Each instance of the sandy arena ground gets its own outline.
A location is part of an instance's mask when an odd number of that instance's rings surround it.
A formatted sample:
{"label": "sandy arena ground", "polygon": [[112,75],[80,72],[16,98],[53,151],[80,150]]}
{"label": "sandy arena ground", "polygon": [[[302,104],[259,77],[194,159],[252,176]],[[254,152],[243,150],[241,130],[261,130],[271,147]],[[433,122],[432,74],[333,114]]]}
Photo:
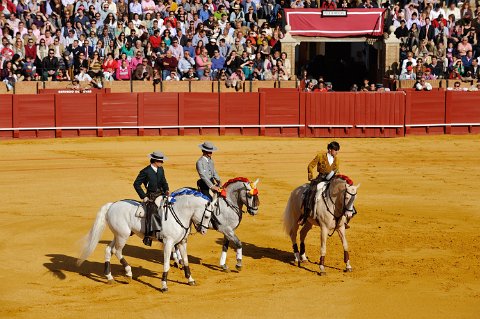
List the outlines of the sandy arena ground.
{"label": "sandy arena ground", "polygon": [[[246,214],[237,232],[244,245],[244,269],[240,272],[223,273],[217,268],[220,251],[220,234],[211,230],[205,237],[197,234],[189,238],[189,251],[192,273],[198,284],[194,287],[187,286],[181,270],[172,269],[169,276],[169,293],[160,293],[162,268],[161,245],[157,243],[151,248],[144,246],[138,236],[131,237],[123,253],[133,268],[134,281],[126,284],[119,261],[113,257],[112,271],[118,283],[108,286],[103,275],[103,259],[105,243],[112,238],[108,228],[94,253],[80,269],[75,266],[80,240],[91,227],[97,211],[104,203],[125,198],[136,198],[132,183],[139,170],[148,164],[146,154],[157,149],[164,151],[170,159],[164,164],[171,189],[196,184],[195,162],[201,153],[196,144],[202,143],[202,137],[142,138],[94,138],[18,141],[1,141],[0,146],[1,239],[0,244],[0,318],[351,318],[478,318],[480,309],[480,210],[480,136],[413,137],[394,139],[340,139],[341,147],[342,172],[361,184],[356,204],[359,211],[347,232],[353,273],[343,273],[343,251],[337,235],[329,239],[327,247],[327,276],[318,276],[319,244],[319,228],[312,229],[307,244],[307,253],[311,261],[300,268],[292,265],[291,242],[282,231],[282,215],[290,190],[306,181],[306,166],[317,150],[323,150],[329,139],[313,139],[218,137],[209,138],[221,149],[214,156],[217,168],[224,181],[237,176],[262,179],[259,185],[261,203],[259,215],[253,217]],[[235,264],[235,252],[230,250],[227,262],[231,269]]]}

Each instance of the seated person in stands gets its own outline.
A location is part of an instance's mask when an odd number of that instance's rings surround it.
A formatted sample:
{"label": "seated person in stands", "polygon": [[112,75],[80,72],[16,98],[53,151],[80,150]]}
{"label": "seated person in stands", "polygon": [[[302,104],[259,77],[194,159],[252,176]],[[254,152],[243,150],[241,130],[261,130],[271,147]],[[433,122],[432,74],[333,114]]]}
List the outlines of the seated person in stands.
{"label": "seated person in stands", "polygon": [[131,69],[129,64],[127,60],[122,60],[119,67],[117,68],[116,73],[116,79],[119,80],[130,80],[131,78]]}
{"label": "seated person in stands", "polygon": [[143,58],[142,63],[137,66],[134,73],[134,80],[140,80],[147,81],[152,80],[153,76],[153,68],[147,63],[149,62],[147,58]]}
{"label": "seated person in stands", "polygon": [[413,71],[413,67],[410,65],[411,66],[407,66],[407,73],[404,73],[400,75],[399,79],[402,80],[414,80],[416,79],[416,75]]}
{"label": "seated person in stands", "polygon": [[431,62],[428,66],[428,68],[430,71],[432,76],[436,78],[443,78],[443,66],[438,63],[438,59],[436,56],[432,56],[431,58]]}
{"label": "seated person in stands", "polygon": [[426,80],[434,80],[438,78],[433,74],[432,75],[431,70],[430,68],[426,68],[424,73],[422,77]]}
{"label": "seated person in stands", "polygon": [[190,56],[190,52],[187,50],[185,50],[184,53],[183,57],[179,60],[178,65],[178,69],[182,78],[187,75],[187,74],[189,71],[189,69],[194,67],[195,66],[195,62],[193,58]]}
{"label": "seated person in stands", "polygon": [[190,66],[186,74],[183,75],[182,80],[187,81],[194,81],[199,80],[197,76],[193,67],[194,66]]}
{"label": "seated person in stands", "polygon": [[242,89],[243,82],[245,81],[245,76],[242,70],[242,68],[238,68],[235,72],[231,74],[226,82],[226,86],[228,87],[232,87],[236,89],[238,91]]}
{"label": "seated person in stands", "polygon": [[176,71],[172,71],[171,70],[170,75],[168,75],[165,79],[165,81],[178,81],[180,80],[179,76],[178,76]]}
{"label": "seated person in stands", "polygon": [[94,79],[93,80],[87,72],[87,68],[85,66],[81,66],[80,68],[80,72],[75,76],[75,79],[81,82],[86,82],[87,84],[84,88],[84,89],[93,87],[97,88],[101,88],[102,86],[102,84]]}
{"label": "seated person in stands", "polygon": [[431,91],[432,89],[432,85],[426,81],[425,77],[422,77],[420,80],[415,83],[414,87],[416,91]]}

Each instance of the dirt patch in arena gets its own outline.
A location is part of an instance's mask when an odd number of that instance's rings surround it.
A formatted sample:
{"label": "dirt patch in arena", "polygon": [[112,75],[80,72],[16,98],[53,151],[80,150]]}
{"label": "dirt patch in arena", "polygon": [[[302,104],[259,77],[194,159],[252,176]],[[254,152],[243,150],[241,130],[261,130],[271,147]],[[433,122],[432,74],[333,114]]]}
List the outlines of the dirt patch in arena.
{"label": "dirt patch in arena", "polygon": [[[161,244],[146,248],[138,237],[131,237],[123,253],[133,268],[134,280],[126,284],[120,263],[113,257],[112,271],[118,283],[108,286],[102,273],[104,248],[112,233],[107,229],[94,253],[82,267],[76,268],[75,262],[79,249],[78,242],[91,227],[98,209],[106,202],[136,197],[132,184],[137,172],[147,164],[147,153],[160,149],[170,158],[164,166],[171,189],[196,184],[195,160],[201,155],[197,145],[203,141],[200,137],[112,138],[95,138],[19,141],[2,141],[0,148],[1,239],[0,244],[0,318],[103,318],[116,317],[287,318],[321,317],[342,318],[477,318],[480,307],[480,246],[479,235],[480,149],[479,136],[440,136],[392,139],[340,139],[341,172],[361,184],[356,204],[359,211],[347,232],[353,273],[343,273],[343,253],[338,235],[330,238],[327,245],[327,276],[318,276],[319,244],[319,228],[312,229],[307,242],[307,253],[310,261],[299,268],[292,264],[291,243],[282,230],[282,213],[291,189],[306,181],[306,167],[317,151],[325,149],[328,139],[311,139],[216,137],[209,138],[221,149],[214,156],[217,168],[224,181],[237,176],[262,179],[259,185],[261,203],[260,212],[255,218],[246,214],[237,232],[244,245],[244,269],[240,272],[222,273],[218,268],[221,234],[211,230],[206,236],[194,235],[189,238],[189,250],[192,273],[198,284],[194,287],[187,286],[181,270],[172,269],[169,276],[169,293],[160,293],[162,267]],[[227,260],[230,268],[234,268],[235,253],[231,249]]]}

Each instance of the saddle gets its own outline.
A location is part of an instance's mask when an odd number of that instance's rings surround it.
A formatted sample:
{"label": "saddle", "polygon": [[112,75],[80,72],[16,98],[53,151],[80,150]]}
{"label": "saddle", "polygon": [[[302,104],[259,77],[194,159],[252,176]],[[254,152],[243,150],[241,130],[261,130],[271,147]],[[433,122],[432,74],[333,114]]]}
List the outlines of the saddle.
{"label": "saddle", "polygon": [[313,179],[307,189],[304,191],[303,196],[302,202],[303,214],[299,220],[299,225],[304,225],[309,216],[314,218],[315,207],[317,199],[317,195],[319,191],[322,192],[325,190],[329,183],[330,182],[322,179]]}

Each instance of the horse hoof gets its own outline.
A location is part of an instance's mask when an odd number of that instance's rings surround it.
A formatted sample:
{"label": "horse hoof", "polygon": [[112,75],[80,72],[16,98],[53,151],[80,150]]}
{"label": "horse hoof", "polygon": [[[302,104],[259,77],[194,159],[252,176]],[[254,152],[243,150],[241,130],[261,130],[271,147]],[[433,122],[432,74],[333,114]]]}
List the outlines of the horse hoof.
{"label": "horse hoof", "polygon": [[168,292],[168,288],[167,287],[163,287],[162,289],[161,287],[161,292],[164,293]]}
{"label": "horse hoof", "polygon": [[132,281],[132,276],[125,276],[126,280],[127,283],[131,283]]}
{"label": "horse hoof", "polygon": [[107,283],[109,284],[107,285],[111,285],[115,284],[115,280],[113,279],[109,279]]}
{"label": "horse hoof", "polygon": [[179,264],[176,262],[174,262],[173,265],[174,268],[179,268]]}
{"label": "horse hoof", "polygon": [[228,272],[226,273],[230,272],[230,270],[226,265],[222,265],[220,266],[222,271],[224,272]]}
{"label": "horse hoof", "polygon": [[190,286],[195,286],[196,284],[196,282],[194,281],[189,281],[188,284]]}
{"label": "horse hoof", "polygon": [[301,267],[301,261],[298,261],[297,264],[298,267]]}
{"label": "horse hoof", "polygon": [[346,273],[349,272],[353,272],[353,268],[348,268],[344,269],[345,274]]}
{"label": "horse hoof", "polygon": [[241,271],[242,270],[242,266],[240,265],[236,265],[235,267],[237,271]]}
{"label": "horse hoof", "polygon": [[327,273],[325,272],[319,272],[318,275],[321,276],[326,276]]}

